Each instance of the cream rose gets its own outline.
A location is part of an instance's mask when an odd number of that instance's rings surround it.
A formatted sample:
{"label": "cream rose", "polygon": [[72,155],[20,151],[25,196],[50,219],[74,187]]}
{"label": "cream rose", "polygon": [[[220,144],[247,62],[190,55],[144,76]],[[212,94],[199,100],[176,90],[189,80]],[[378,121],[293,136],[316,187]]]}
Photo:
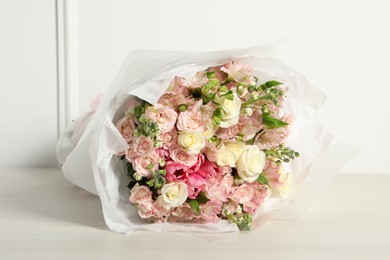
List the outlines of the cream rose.
{"label": "cream rose", "polygon": [[236,158],[236,162],[238,161],[242,154],[245,148],[245,144],[242,142],[238,142],[234,143],[226,143],[225,145],[228,150],[234,153]]}
{"label": "cream rose", "polygon": [[240,112],[241,106],[241,101],[239,97],[238,98],[237,93],[233,92],[233,100],[230,100],[225,97],[227,96],[223,96],[223,97],[219,99],[220,107],[224,110],[225,114],[221,121],[220,122],[220,127],[225,128],[227,128],[238,123],[239,119]]}
{"label": "cream rose", "polygon": [[186,151],[189,155],[199,154],[201,150],[205,147],[205,139],[202,133],[197,133],[183,132],[179,134],[178,138],[178,142]]}
{"label": "cream rose", "polygon": [[264,152],[260,150],[259,146],[253,145],[247,145],[243,151],[241,156],[237,162],[237,171],[240,177],[245,181],[252,182],[256,180],[263,169],[265,165],[266,160],[265,159],[266,156]]}
{"label": "cream rose", "polygon": [[236,161],[237,161],[235,153],[231,151],[225,147],[221,147],[217,152],[217,164],[220,166],[226,166],[235,167]]}
{"label": "cream rose", "polygon": [[160,198],[162,205],[166,208],[170,208],[177,207],[183,204],[186,200],[188,196],[188,191],[187,186],[185,183],[181,182],[175,182],[177,183],[173,183],[165,184],[161,189],[161,200]]}

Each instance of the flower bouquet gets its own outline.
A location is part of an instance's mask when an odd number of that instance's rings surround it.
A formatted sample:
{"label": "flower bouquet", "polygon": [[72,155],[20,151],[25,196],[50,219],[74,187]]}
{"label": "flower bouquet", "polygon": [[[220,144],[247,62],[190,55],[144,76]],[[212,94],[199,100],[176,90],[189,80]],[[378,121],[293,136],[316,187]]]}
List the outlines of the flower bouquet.
{"label": "flower bouquet", "polygon": [[[89,114],[72,125],[59,143],[57,152],[67,178],[78,185],[100,196],[107,225],[115,231],[128,233],[138,229],[161,230],[229,231],[250,229],[252,222],[260,216],[262,211],[272,211],[290,204],[299,186],[307,177],[314,160],[330,142],[332,136],[315,121],[315,110],[323,99],[323,95],[311,86],[296,72],[276,60],[260,57],[258,53],[267,56],[269,50],[261,48],[211,53],[194,53],[138,52],[129,55],[112,87],[95,112]],[[66,138],[73,137],[73,132],[83,133],[65,149]]]}

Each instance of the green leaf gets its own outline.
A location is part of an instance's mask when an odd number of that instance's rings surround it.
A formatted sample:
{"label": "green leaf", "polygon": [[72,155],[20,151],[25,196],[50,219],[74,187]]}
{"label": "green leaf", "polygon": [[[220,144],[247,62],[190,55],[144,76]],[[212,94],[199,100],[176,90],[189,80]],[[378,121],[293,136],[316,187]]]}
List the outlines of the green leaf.
{"label": "green leaf", "polygon": [[268,183],[268,180],[264,175],[260,174],[258,178],[255,180],[261,184],[268,185],[269,181]]}
{"label": "green leaf", "polygon": [[224,85],[222,85],[219,89],[220,92],[227,92],[228,90],[226,86]]}
{"label": "green leaf", "polygon": [[273,129],[283,127],[288,125],[289,124],[283,121],[273,117],[269,115],[263,115],[263,124],[269,128]]}
{"label": "green leaf", "polygon": [[218,126],[220,125],[220,121],[221,121],[219,117],[215,116],[213,116],[212,121],[213,125]]}
{"label": "green leaf", "polygon": [[202,95],[207,95],[212,88],[218,85],[219,85],[220,81],[218,79],[212,78],[213,79],[209,79],[209,80],[204,86],[203,84],[201,91],[202,89]]}
{"label": "green leaf", "polygon": [[231,101],[233,101],[234,97],[233,93],[232,92],[228,92],[226,95],[226,98]]}
{"label": "green leaf", "polygon": [[139,119],[142,114],[143,114],[144,110],[143,106],[138,106],[134,108],[134,114],[137,119]]}
{"label": "green leaf", "polygon": [[210,71],[212,72],[207,72],[206,74],[208,79],[214,78],[215,76],[215,71]]}
{"label": "green leaf", "polygon": [[216,94],[215,93],[212,93],[208,94],[209,95],[203,97],[203,101],[205,105],[206,104],[215,99]]}
{"label": "green leaf", "polygon": [[192,209],[195,209],[193,210],[197,213],[195,214],[199,214],[200,213],[199,204],[197,200],[189,200],[188,202]]}
{"label": "green leaf", "polygon": [[263,84],[260,86],[263,90],[269,88],[283,84],[283,83],[273,80],[269,81],[268,81]]}
{"label": "green leaf", "polygon": [[200,193],[197,198],[197,202],[200,204],[203,204],[208,202],[209,200],[204,193]]}

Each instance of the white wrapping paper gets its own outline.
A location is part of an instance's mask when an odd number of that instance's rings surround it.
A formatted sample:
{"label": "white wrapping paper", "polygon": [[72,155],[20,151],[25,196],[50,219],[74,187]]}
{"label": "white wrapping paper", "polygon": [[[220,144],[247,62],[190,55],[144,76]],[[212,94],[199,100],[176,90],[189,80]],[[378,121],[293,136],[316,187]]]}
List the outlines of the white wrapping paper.
{"label": "white wrapping paper", "polygon": [[[285,103],[285,110],[294,117],[291,134],[286,144],[302,155],[290,163],[292,182],[290,196],[285,199],[271,199],[265,202],[263,208],[263,212],[272,212],[278,209],[285,209],[285,216],[304,211],[310,203],[317,188],[325,182],[314,185],[305,192],[297,193],[302,183],[306,183],[315,160],[331,143],[333,136],[318,123],[315,112],[325,99],[325,95],[309,84],[302,75],[273,58],[272,46],[263,46],[253,48],[204,53],[196,52],[134,51],[128,54],[114,82],[96,111],[88,113],[77,120],[66,130],[60,139],[57,148],[57,157],[63,165],[62,170],[68,180],[86,190],[100,196],[105,221],[109,228],[115,231],[128,234],[135,230],[144,229],[156,231],[176,231],[217,232],[238,231],[236,225],[224,220],[216,224],[176,224],[172,223],[150,224],[140,219],[136,210],[129,202],[128,178],[125,171],[124,164],[115,154],[127,149],[127,145],[113,123],[123,115],[123,103],[133,95],[154,104],[165,91],[175,75],[189,77],[200,71],[212,66],[223,64],[229,59],[239,59],[253,68],[254,73],[261,82],[268,80],[278,80],[289,86]],[[341,152],[338,156],[339,163],[335,165],[329,163],[334,155],[330,154],[317,165],[317,172],[312,172],[313,177],[318,173],[329,179],[352,153],[349,146],[337,146]],[[259,213],[254,222],[254,226],[261,221],[262,216],[269,215]]]}

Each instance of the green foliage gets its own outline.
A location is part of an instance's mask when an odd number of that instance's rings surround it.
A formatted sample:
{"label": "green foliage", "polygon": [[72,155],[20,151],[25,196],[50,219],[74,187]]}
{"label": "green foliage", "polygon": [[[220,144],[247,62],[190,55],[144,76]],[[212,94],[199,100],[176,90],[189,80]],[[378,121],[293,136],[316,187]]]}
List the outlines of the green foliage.
{"label": "green foliage", "polygon": [[283,127],[288,125],[289,124],[283,121],[273,117],[269,115],[263,115],[263,124],[269,128],[272,129]]}

